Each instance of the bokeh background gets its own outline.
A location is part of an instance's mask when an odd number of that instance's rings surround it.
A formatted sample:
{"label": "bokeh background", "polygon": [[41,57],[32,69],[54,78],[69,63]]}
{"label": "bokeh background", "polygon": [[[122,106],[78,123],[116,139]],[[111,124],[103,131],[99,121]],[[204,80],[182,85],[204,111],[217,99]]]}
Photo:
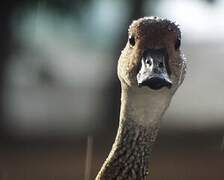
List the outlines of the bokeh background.
{"label": "bokeh background", "polygon": [[188,71],[185,81],[176,94],[163,120],[162,127],[157,141],[155,145],[151,162],[151,179],[158,180],[211,180],[224,180],[224,59],[224,0],[126,0],[122,1],[98,0],[8,0],[1,2],[0,11],[0,172],[0,180],[90,180],[94,178],[102,163],[107,156],[113,142],[118,124],[119,110],[120,86],[116,73],[117,61],[121,51],[127,41],[127,29],[132,20],[140,17],[153,15],[171,19],[179,24],[182,31],[182,49],[188,60]]}

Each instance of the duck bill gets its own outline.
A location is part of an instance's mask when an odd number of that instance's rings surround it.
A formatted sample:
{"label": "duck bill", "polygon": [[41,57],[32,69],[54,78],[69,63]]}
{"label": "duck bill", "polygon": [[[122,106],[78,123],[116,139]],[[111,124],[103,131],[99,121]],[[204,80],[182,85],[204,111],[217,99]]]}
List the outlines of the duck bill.
{"label": "duck bill", "polygon": [[143,52],[143,54],[141,60],[140,67],[137,76],[138,87],[147,86],[155,91],[164,87],[171,88],[173,83],[169,77],[170,72],[168,62],[169,58],[166,49],[148,49]]}

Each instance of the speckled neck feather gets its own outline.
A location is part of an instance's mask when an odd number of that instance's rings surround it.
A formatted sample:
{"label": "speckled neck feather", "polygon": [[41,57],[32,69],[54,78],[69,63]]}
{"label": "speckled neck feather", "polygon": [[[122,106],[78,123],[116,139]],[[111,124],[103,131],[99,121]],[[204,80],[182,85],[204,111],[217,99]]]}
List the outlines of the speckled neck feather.
{"label": "speckled neck feather", "polygon": [[96,179],[99,180],[118,180],[133,179],[144,180],[149,172],[149,159],[153,143],[158,130],[158,127],[153,128],[149,129],[142,126],[131,120],[125,121],[124,126],[119,129],[119,133],[110,156],[108,158],[105,163],[105,164]]}
{"label": "speckled neck feather", "polygon": [[[136,97],[137,93],[132,92],[130,93],[122,92],[122,95],[120,121],[117,136],[114,143],[111,151],[108,157],[95,180],[124,180],[128,179],[135,180],[145,180],[147,175],[149,172],[149,159],[154,141],[155,141],[159,127],[160,118],[168,105],[167,99],[160,101],[162,105],[159,109],[160,109],[160,114],[158,111],[154,111],[155,107],[159,108],[157,103],[156,106],[151,105],[150,100],[152,100],[152,96],[139,95],[145,100],[143,100],[138,96]],[[133,115],[139,112],[146,112],[140,116],[139,114],[139,119],[136,119],[137,116]],[[147,107],[145,104],[139,104],[136,98],[138,98],[141,102],[149,104]],[[150,113],[152,116],[148,117]],[[158,114],[155,116],[152,114]]]}

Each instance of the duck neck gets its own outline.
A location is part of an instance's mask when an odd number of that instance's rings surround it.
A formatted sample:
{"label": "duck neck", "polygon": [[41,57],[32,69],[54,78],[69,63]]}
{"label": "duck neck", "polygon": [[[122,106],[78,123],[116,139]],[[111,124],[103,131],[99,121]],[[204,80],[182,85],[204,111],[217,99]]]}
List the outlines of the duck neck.
{"label": "duck neck", "polygon": [[129,90],[122,88],[121,106],[119,126],[116,138],[111,151],[108,157],[104,163],[101,169],[96,178],[96,180],[133,179],[144,180],[149,172],[149,159],[151,153],[152,147],[157,135],[159,129],[160,119],[163,114],[169,103],[169,99],[164,95],[164,97],[157,96],[149,96],[144,93],[135,92],[135,90]]}

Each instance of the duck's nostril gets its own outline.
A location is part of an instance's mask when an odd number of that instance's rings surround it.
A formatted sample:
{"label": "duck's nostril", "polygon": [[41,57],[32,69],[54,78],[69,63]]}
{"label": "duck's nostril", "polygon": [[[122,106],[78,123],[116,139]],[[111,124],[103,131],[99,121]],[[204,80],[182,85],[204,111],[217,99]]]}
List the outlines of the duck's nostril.
{"label": "duck's nostril", "polygon": [[159,68],[163,68],[163,63],[161,61],[159,64]]}
{"label": "duck's nostril", "polygon": [[147,64],[150,66],[152,65],[152,62],[150,58],[147,58],[145,62]]}

